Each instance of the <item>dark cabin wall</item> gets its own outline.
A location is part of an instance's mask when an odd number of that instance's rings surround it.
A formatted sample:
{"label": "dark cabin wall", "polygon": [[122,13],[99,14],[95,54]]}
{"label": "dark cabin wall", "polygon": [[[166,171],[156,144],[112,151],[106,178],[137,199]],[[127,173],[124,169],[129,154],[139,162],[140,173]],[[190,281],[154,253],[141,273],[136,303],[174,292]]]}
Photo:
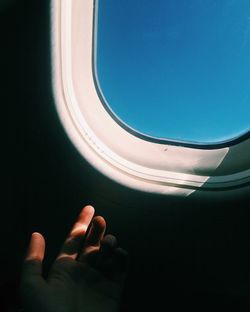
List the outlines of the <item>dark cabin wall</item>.
{"label": "dark cabin wall", "polygon": [[5,1],[0,5],[0,28],[1,40],[0,61],[1,68],[2,150],[2,184],[0,270],[1,292],[6,311],[18,304],[17,290],[22,260],[31,231],[42,231],[47,241],[45,271],[47,271],[72,223],[83,205],[89,203],[96,207],[97,214],[101,214],[108,220],[108,231],[118,236],[120,243],[130,252],[130,269],[123,302],[123,311],[142,311],[164,305],[163,311],[177,311],[191,304],[193,310],[205,311],[207,306],[211,310],[216,311],[236,305],[239,311],[247,311],[246,294],[249,289],[249,243],[250,233],[249,229],[250,213],[249,196],[221,201],[210,201],[202,202],[192,196],[188,199],[179,199],[147,194],[125,188],[111,181],[92,168],[78,153],[67,137],[60,123],[55,109],[51,85],[50,30],[49,0]]}

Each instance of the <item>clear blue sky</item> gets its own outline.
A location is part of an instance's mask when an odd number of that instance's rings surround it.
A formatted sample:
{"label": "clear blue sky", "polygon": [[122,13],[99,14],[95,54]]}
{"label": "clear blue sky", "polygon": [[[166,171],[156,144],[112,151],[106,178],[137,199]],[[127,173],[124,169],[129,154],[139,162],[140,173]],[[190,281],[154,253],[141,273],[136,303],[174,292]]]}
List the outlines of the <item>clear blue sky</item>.
{"label": "clear blue sky", "polygon": [[106,0],[99,1],[97,59],[97,73],[101,88],[109,105],[115,114],[129,126],[141,132],[155,137],[200,142],[216,142],[232,138],[250,130],[250,0]]}

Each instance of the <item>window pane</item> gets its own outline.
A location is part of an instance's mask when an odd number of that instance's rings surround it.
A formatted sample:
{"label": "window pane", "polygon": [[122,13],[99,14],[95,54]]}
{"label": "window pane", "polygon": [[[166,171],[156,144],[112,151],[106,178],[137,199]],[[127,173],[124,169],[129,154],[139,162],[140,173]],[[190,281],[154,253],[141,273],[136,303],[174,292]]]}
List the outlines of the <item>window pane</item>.
{"label": "window pane", "polygon": [[127,125],[140,132],[154,137],[199,142],[216,142],[234,137],[250,130],[250,0],[106,0],[98,2],[97,18],[96,63],[96,74],[103,94],[112,111]]}

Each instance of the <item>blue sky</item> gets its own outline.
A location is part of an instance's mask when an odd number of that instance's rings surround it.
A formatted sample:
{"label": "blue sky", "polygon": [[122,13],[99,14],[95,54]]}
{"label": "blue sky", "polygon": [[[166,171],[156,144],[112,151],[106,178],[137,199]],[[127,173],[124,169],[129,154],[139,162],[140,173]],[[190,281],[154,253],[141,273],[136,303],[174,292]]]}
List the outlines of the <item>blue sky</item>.
{"label": "blue sky", "polygon": [[101,89],[111,109],[126,124],[138,131],[155,137],[197,142],[217,142],[233,138],[250,130],[250,0],[105,0],[99,1],[97,48],[97,74]]}

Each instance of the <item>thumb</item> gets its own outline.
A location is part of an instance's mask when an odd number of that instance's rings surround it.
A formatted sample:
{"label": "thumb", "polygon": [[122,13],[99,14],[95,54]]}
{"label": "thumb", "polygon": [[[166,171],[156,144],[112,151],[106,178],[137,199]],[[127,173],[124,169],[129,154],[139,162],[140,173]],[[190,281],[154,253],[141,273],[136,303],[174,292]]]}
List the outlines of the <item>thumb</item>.
{"label": "thumb", "polygon": [[45,250],[45,242],[44,238],[41,233],[36,232],[32,233],[32,234],[28,250],[25,260],[27,261],[32,260],[37,260],[41,262],[43,261]]}
{"label": "thumb", "polygon": [[44,258],[45,248],[45,242],[44,238],[40,233],[36,232],[34,232],[31,237],[27,253],[25,259],[23,269],[23,277],[25,278],[29,278],[33,276],[41,276],[42,274],[42,262]]}
{"label": "thumb", "polygon": [[42,262],[44,258],[45,248],[45,241],[43,236],[40,233],[34,232],[31,237],[28,249],[23,265],[21,279],[20,289],[21,299],[23,303],[25,310],[30,311],[38,311],[38,307],[41,303],[39,298],[44,298],[46,290],[46,282],[42,276]]}

